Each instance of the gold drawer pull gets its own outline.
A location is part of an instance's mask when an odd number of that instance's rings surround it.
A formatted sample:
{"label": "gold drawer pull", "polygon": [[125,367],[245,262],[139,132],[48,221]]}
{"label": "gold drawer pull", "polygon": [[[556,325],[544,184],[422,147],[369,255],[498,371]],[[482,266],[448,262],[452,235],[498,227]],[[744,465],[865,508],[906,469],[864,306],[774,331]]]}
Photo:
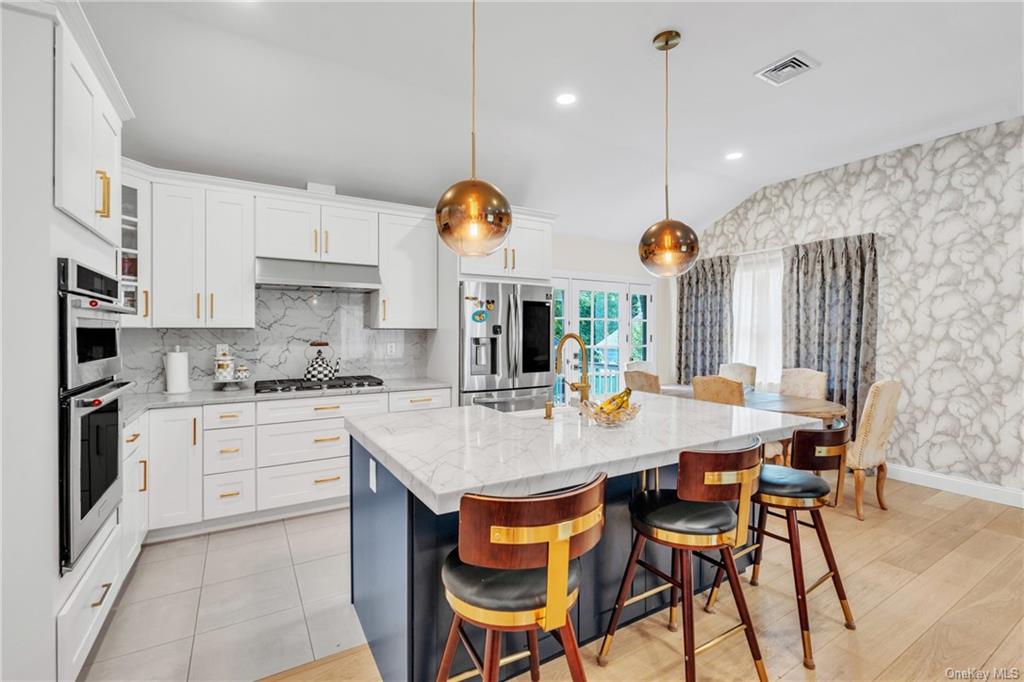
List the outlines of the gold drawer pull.
{"label": "gold drawer pull", "polygon": [[138,492],[148,492],[148,460],[144,459],[140,459],[139,462],[143,468],[143,482],[142,487],[138,489]]}
{"label": "gold drawer pull", "polygon": [[340,480],[341,476],[336,474],[335,476],[317,479],[313,480],[315,484],[319,484],[331,482],[335,481]]}
{"label": "gold drawer pull", "polygon": [[315,444],[316,443],[334,442],[342,440],[340,435],[337,436],[325,437],[316,437],[313,439]]}
{"label": "gold drawer pull", "polygon": [[240,452],[240,448],[223,448],[219,450],[220,455],[221,454],[229,454],[236,453]]}
{"label": "gold drawer pull", "polygon": [[219,419],[236,419],[241,417],[241,413],[223,413],[219,415]]}
{"label": "gold drawer pull", "polygon": [[108,582],[109,583],[103,583],[101,586],[103,590],[103,593],[99,599],[91,604],[92,608],[100,607],[104,602],[109,592],[112,587],[112,583]]}
{"label": "gold drawer pull", "polygon": [[228,492],[220,493],[219,496],[221,498],[227,498],[236,497],[240,495],[240,491],[232,491]]}
{"label": "gold drawer pull", "polygon": [[130,444],[136,442],[141,437],[141,433],[133,433],[129,438],[125,440],[125,444]]}
{"label": "gold drawer pull", "polygon": [[144,304],[144,309],[143,318],[148,318],[149,316],[150,304],[149,300],[150,296],[150,292],[147,290],[143,290]]}
{"label": "gold drawer pull", "polygon": [[431,397],[425,397],[421,398],[411,399],[408,401],[411,403],[427,403],[432,402],[433,398]]}
{"label": "gold drawer pull", "polygon": [[341,405],[332,405],[328,406],[315,406],[314,411],[338,410],[341,409]]}
{"label": "gold drawer pull", "polygon": [[102,218],[111,218],[111,179],[108,173],[102,170],[96,170],[96,175],[100,178],[102,186],[102,207],[95,210],[96,215]]}

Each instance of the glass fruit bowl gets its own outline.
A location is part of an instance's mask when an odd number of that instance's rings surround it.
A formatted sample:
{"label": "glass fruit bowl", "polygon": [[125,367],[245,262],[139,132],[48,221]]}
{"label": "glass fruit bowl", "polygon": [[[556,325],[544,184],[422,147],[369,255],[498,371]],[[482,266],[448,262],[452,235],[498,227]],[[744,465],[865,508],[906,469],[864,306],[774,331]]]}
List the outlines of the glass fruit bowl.
{"label": "glass fruit bowl", "polygon": [[627,407],[618,409],[610,412],[606,412],[600,408],[598,404],[590,401],[582,401],[580,404],[580,410],[582,414],[592,421],[599,425],[608,427],[617,426],[630,422],[638,415],[641,405],[637,404],[632,404]]}

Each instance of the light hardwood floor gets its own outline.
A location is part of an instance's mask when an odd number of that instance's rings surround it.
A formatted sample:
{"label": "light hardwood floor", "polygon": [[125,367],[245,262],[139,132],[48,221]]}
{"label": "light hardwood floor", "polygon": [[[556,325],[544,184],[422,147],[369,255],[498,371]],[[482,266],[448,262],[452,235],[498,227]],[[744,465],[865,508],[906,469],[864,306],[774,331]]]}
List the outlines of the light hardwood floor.
{"label": "light hardwood floor", "polygon": [[[826,523],[857,623],[855,632],[844,629],[841,609],[830,585],[823,585],[808,597],[816,670],[804,670],[788,547],[768,538],[759,587],[749,586],[747,573],[741,579],[770,678],[789,680],[945,680],[948,670],[1015,668],[1024,673],[1024,510],[890,480],[887,486],[888,512],[879,510],[872,495],[866,495],[865,521],[857,521],[853,512],[852,477],[847,477],[846,499],[840,508],[825,510]],[[667,611],[618,630],[607,668],[596,665],[597,641],[582,649],[587,675],[592,682],[678,679],[682,676],[681,633],[667,631]],[[277,676],[273,680],[379,680],[369,649],[364,646]],[[697,657],[698,678],[705,680],[757,679],[744,638],[737,636]],[[724,585],[714,614],[695,609],[695,631],[698,644],[718,634],[738,620],[730,591]],[[812,529],[801,527],[805,574],[809,583],[827,570]],[[542,680],[554,682],[571,678],[561,657],[542,665]],[[783,521],[771,518],[768,528],[785,534]]]}

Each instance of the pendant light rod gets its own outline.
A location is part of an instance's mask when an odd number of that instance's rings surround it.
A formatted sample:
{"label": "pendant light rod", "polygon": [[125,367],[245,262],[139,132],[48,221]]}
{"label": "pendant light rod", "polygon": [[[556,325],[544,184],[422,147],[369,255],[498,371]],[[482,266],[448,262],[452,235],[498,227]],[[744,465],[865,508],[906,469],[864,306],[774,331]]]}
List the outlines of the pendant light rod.
{"label": "pendant light rod", "polygon": [[665,219],[669,220],[669,51],[665,49],[665,75],[664,130],[664,173],[665,195]]}
{"label": "pendant light rod", "polygon": [[472,54],[471,59],[471,80],[472,78],[471,95],[471,179],[476,179],[477,175],[476,142],[476,0],[472,0],[472,29],[471,50]]}

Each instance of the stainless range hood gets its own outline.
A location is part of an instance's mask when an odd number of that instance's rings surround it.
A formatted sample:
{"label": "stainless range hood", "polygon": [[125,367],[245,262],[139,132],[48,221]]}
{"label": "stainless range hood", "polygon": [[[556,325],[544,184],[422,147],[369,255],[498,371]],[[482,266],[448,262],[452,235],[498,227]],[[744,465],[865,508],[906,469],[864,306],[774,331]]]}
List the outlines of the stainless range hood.
{"label": "stainless range hood", "polygon": [[367,293],[379,290],[382,286],[377,266],[300,261],[272,258],[256,258],[256,287],[292,290],[312,289],[359,293]]}

